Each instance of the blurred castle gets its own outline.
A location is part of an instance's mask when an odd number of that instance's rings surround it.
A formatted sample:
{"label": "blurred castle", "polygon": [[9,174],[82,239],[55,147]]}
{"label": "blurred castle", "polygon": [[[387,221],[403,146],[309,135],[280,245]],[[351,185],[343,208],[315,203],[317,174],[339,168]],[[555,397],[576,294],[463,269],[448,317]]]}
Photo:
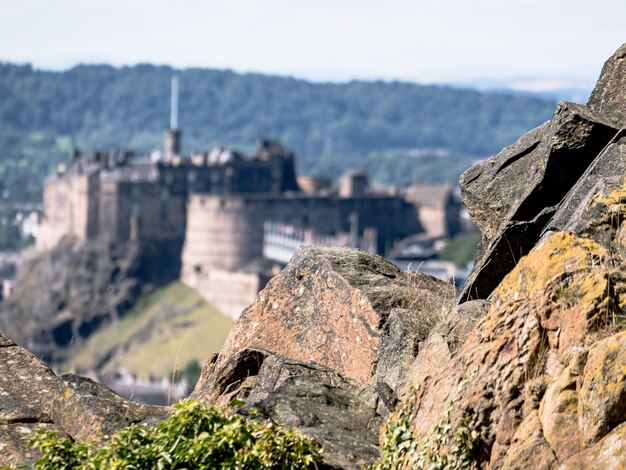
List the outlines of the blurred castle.
{"label": "blurred castle", "polygon": [[191,193],[220,194],[224,195],[235,194],[281,193],[298,190],[294,172],[294,154],[276,143],[269,141],[260,141],[254,154],[248,157],[236,151],[218,147],[207,153],[198,153],[186,158],[179,155],[181,132],[177,130],[167,130],[165,137],[165,158],[157,161],[135,159],[131,151],[97,151],[87,158],[75,151],[70,162],[59,165],[56,174],[47,179],[44,186],[44,215],[37,242],[38,249],[48,249],[56,245],[63,236],[70,235],[82,240],[101,238],[114,242],[132,240],[161,240],[184,237],[187,201]]}
{"label": "blurred castle", "polygon": [[449,185],[430,188],[418,185],[407,191],[406,197],[390,192],[376,192],[369,186],[367,176],[359,172],[348,172],[340,179],[338,191],[331,189],[332,180],[307,177],[296,178],[294,153],[276,141],[260,139],[251,155],[220,147],[187,156],[181,154],[181,132],[177,127],[177,119],[173,116],[170,128],[165,133],[162,157],[137,159],[130,151],[96,151],[88,158],[75,151],[70,161],[59,166],[57,172],[46,180],[44,188],[44,212],[37,242],[38,250],[52,249],[63,236],[73,236],[83,241],[99,239],[111,242],[170,243],[167,247],[180,247],[180,253],[168,253],[181,259],[181,280],[199,290],[209,301],[235,317],[250,303],[279,265],[284,264],[298,243],[338,244],[362,247],[386,255],[402,240],[416,233],[431,240],[452,236],[460,231],[459,206]]}

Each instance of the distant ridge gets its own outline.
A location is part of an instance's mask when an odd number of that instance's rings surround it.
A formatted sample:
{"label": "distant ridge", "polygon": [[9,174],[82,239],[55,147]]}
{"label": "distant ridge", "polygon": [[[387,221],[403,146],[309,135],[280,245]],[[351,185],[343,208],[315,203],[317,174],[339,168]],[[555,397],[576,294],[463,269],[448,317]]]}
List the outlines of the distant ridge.
{"label": "distant ridge", "polygon": [[[393,82],[314,83],[292,78],[221,70],[190,68],[175,71],[180,78],[180,126],[184,131],[184,150],[204,149],[218,143],[250,147],[260,132],[279,139],[298,153],[304,172],[332,172],[340,170],[336,165],[353,166],[365,155],[412,149],[444,149],[452,155],[485,156],[512,142],[515,137],[549,118],[554,107],[553,100],[440,86]],[[96,147],[132,147],[142,153],[161,145],[162,130],[167,126],[169,113],[169,87],[173,69],[167,66],[140,65],[118,68],[106,65],[80,65],[63,72],[37,70],[28,65],[0,63],[0,177],[4,176],[6,161],[28,161],[22,165],[42,174],[49,170],[51,160],[56,162],[69,146],[78,145],[87,150]]]}

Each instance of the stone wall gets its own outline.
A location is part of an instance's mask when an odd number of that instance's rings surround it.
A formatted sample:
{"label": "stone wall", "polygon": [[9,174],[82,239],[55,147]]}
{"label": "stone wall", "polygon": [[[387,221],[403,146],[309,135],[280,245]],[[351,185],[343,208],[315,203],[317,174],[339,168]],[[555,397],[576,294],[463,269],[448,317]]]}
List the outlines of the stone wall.
{"label": "stone wall", "polygon": [[177,238],[183,238],[185,229],[186,211],[186,197],[182,194],[172,194],[164,185],[146,182],[139,183],[107,181],[102,183],[100,199],[100,236],[106,239],[114,241],[124,241],[133,239],[144,240],[159,240]]}
{"label": "stone wall", "polygon": [[67,235],[75,237],[83,241],[93,237],[97,234],[98,226],[98,206],[99,178],[97,173],[83,171],[52,178],[46,182],[44,188],[44,204],[45,210],[42,228],[37,241],[38,248],[44,250],[49,249],[56,245],[63,236]]}
{"label": "stone wall", "polygon": [[225,314],[229,315],[232,319],[237,319],[243,310],[253,302],[257,294],[263,287],[268,279],[261,274],[256,273],[234,272],[214,269],[209,272],[187,272],[182,279],[186,284],[195,289],[209,302]]}
{"label": "stone wall", "polygon": [[388,251],[395,241],[421,230],[414,207],[400,198],[389,196],[366,196],[355,198],[339,198],[335,196],[309,196],[305,195],[277,196],[255,196],[251,197],[235,196],[226,197],[196,194],[189,198],[187,228],[183,253],[183,276],[194,271],[208,272],[213,269],[233,271],[254,259],[263,257],[263,222],[270,220],[305,228],[312,228],[317,232],[331,234],[350,231],[351,214],[358,214],[357,221],[360,233],[366,228],[376,228],[378,233],[377,250],[381,253]]}

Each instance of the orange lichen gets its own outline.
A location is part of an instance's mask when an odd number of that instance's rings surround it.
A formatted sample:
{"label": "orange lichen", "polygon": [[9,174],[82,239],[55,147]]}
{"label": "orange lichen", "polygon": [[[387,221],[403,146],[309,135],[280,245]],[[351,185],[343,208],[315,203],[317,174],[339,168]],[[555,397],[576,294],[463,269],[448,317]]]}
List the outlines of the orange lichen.
{"label": "orange lichen", "polygon": [[607,249],[593,240],[578,237],[568,232],[556,232],[549,237],[526,256],[521,259],[513,271],[506,276],[494,293],[494,299],[500,303],[516,302],[546,293],[546,287],[552,284],[562,284],[572,277],[577,276],[577,282],[572,283],[570,279],[570,287],[578,290],[579,297],[582,301],[596,299],[606,296],[607,287],[606,278],[603,274],[609,254]]}
{"label": "orange lichen", "polygon": [[584,372],[584,377],[580,392],[580,398],[578,410],[582,433],[583,445],[592,444],[602,437],[614,426],[626,420],[626,413],[623,409],[622,404],[623,397],[626,393],[626,331],[604,339],[598,343],[590,350]]}

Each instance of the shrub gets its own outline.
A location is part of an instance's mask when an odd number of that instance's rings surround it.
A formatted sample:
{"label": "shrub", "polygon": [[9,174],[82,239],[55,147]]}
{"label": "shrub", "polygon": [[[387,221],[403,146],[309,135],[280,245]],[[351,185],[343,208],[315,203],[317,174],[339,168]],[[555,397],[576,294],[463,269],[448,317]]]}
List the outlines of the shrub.
{"label": "shrub", "polygon": [[77,469],[270,469],[311,468],[319,458],[319,451],[313,442],[292,430],[284,429],[272,423],[259,421],[206,406],[193,399],[187,399],[175,404],[173,416],[155,426],[133,425],[116,432],[104,445],[98,446],[92,443],[76,443],[53,432],[38,431],[30,444],[41,452],[42,456],[35,466],[37,470]]}

